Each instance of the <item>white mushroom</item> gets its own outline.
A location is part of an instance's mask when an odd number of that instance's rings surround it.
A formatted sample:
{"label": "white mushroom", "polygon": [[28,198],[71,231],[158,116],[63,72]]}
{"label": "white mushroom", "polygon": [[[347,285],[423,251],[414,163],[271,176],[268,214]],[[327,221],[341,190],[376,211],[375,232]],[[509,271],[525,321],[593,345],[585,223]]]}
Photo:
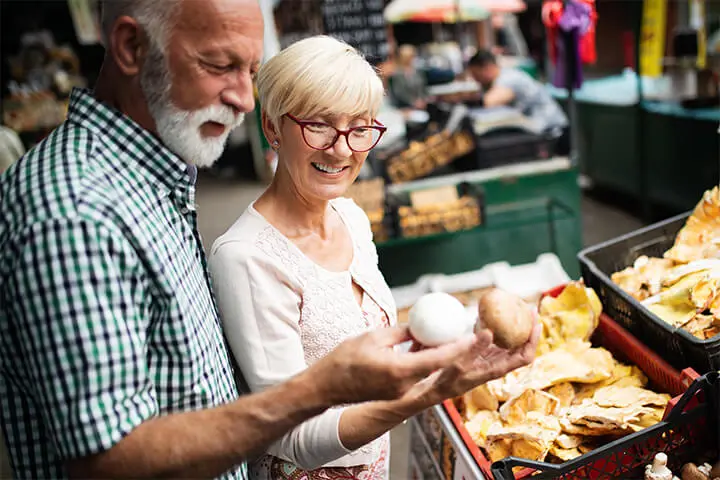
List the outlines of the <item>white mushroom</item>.
{"label": "white mushroom", "polygon": [[457,340],[473,332],[474,320],[468,313],[462,303],[454,297],[446,293],[437,292],[424,295],[415,303],[409,312],[409,329],[411,334],[416,341],[425,346],[434,347]]}
{"label": "white mushroom", "polygon": [[645,480],[673,480],[673,474],[667,467],[667,454],[660,452],[655,455],[652,465],[647,465],[645,471]]}

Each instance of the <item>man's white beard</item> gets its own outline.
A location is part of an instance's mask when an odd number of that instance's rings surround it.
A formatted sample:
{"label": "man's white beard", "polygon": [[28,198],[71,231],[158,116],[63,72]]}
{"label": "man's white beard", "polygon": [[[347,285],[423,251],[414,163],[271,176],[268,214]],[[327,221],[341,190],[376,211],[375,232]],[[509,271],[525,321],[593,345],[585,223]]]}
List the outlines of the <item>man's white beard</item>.
{"label": "man's white beard", "polygon": [[[175,107],[170,98],[171,79],[164,56],[159,49],[152,48],[141,74],[140,83],[151,114],[155,122],[158,135],[164,144],[172,151],[186,162],[201,167],[210,167],[218,160],[224,151],[227,139],[232,130],[244,121],[244,113],[236,114],[231,107],[224,105],[211,105],[200,110],[188,111]],[[200,126],[209,121],[225,125],[225,131],[217,137],[209,137],[201,135]]]}
{"label": "man's white beard", "polygon": [[[226,106],[213,105],[191,112],[179,109],[169,103],[165,106],[159,105],[151,106],[150,110],[155,121],[158,134],[166,146],[188,163],[201,167],[210,167],[218,160],[224,151],[227,139],[232,130],[242,123],[245,115],[241,114],[236,116],[230,108]],[[214,137],[203,136],[200,131],[200,127],[209,120],[223,125],[227,128],[221,135]]]}

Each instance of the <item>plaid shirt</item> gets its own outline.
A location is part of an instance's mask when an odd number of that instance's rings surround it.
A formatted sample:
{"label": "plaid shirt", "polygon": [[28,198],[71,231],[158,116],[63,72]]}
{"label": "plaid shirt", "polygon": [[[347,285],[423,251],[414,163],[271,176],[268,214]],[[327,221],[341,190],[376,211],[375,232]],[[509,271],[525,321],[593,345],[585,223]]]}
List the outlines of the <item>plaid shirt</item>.
{"label": "plaid shirt", "polygon": [[[194,209],[194,182],[187,165],[127,117],[94,99],[88,91],[74,90],[66,121],[0,178],[0,405],[2,424],[16,478],[64,478],[63,461],[109,449],[141,423],[156,416],[216,406],[238,398],[211,290]],[[246,478],[244,464],[226,477]]]}

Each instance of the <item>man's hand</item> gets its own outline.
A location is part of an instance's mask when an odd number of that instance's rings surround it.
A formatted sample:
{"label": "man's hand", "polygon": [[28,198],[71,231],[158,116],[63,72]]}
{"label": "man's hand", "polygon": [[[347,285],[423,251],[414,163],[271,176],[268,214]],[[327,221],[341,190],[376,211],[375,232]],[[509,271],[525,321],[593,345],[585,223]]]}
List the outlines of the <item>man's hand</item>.
{"label": "man's hand", "polygon": [[306,372],[311,375],[322,394],[334,404],[356,403],[374,400],[394,400],[404,397],[412,389],[417,388],[418,382],[437,370],[450,368],[467,362],[467,358],[477,351],[478,337],[471,335],[458,341],[435,348],[412,352],[401,352],[393,347],[411,340],[408,330],[402,327],[395,327],[375,330],[344,342],[328,355],[311,366]]}
{"label": "man's hand", "polygon": [[527,343],[517,349],[511,350],[502,349],[492,342],[492,333],[486,329],[477,334],[477,341],[468,352],[451,365],[437,372],[417,385],[407,393],[403,401],[415,406],[420,410],[424,409],[450,398],[454,398],[476,387],[494,379],[499,378],[512,371],[530,363],[534,358],[542,328],[537,322]]}

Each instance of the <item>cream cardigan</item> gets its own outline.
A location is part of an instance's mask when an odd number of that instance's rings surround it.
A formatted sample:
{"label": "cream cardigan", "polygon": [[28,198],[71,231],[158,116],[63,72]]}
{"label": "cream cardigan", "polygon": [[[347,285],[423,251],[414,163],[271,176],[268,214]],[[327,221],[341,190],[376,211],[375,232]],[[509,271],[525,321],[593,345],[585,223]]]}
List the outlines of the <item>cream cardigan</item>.
{"label": "cream cardigan", "polygon": [[[302,253],[300,249],[271,225],[251,205],[227,232],[214,242],[209,257],[209,267],[224,329],[230,348],[251,391],[258,391],[286,380],[324,356],[345,339],[358,335],[378,325],[367,325],[363,311],[377,317],[386,314],[391,325],[396,324],[396,308],[391,292],[378,268],[378,259],[367,216],[352,200],[341,198],[329,203],[338,212],[349,231],[353,243],[354,255],[348,271],[333,272],[320,267]],[[373,463],[379,455],[382,437],[352,453],[343,446],[338,436],[338,424],[343,408],[333,408],[297,427],[273,445],[267,452],[309,470],[323,466],[343,467]],[[353,280],[364,290],[362,309],[354,297],[351,284]]]}

